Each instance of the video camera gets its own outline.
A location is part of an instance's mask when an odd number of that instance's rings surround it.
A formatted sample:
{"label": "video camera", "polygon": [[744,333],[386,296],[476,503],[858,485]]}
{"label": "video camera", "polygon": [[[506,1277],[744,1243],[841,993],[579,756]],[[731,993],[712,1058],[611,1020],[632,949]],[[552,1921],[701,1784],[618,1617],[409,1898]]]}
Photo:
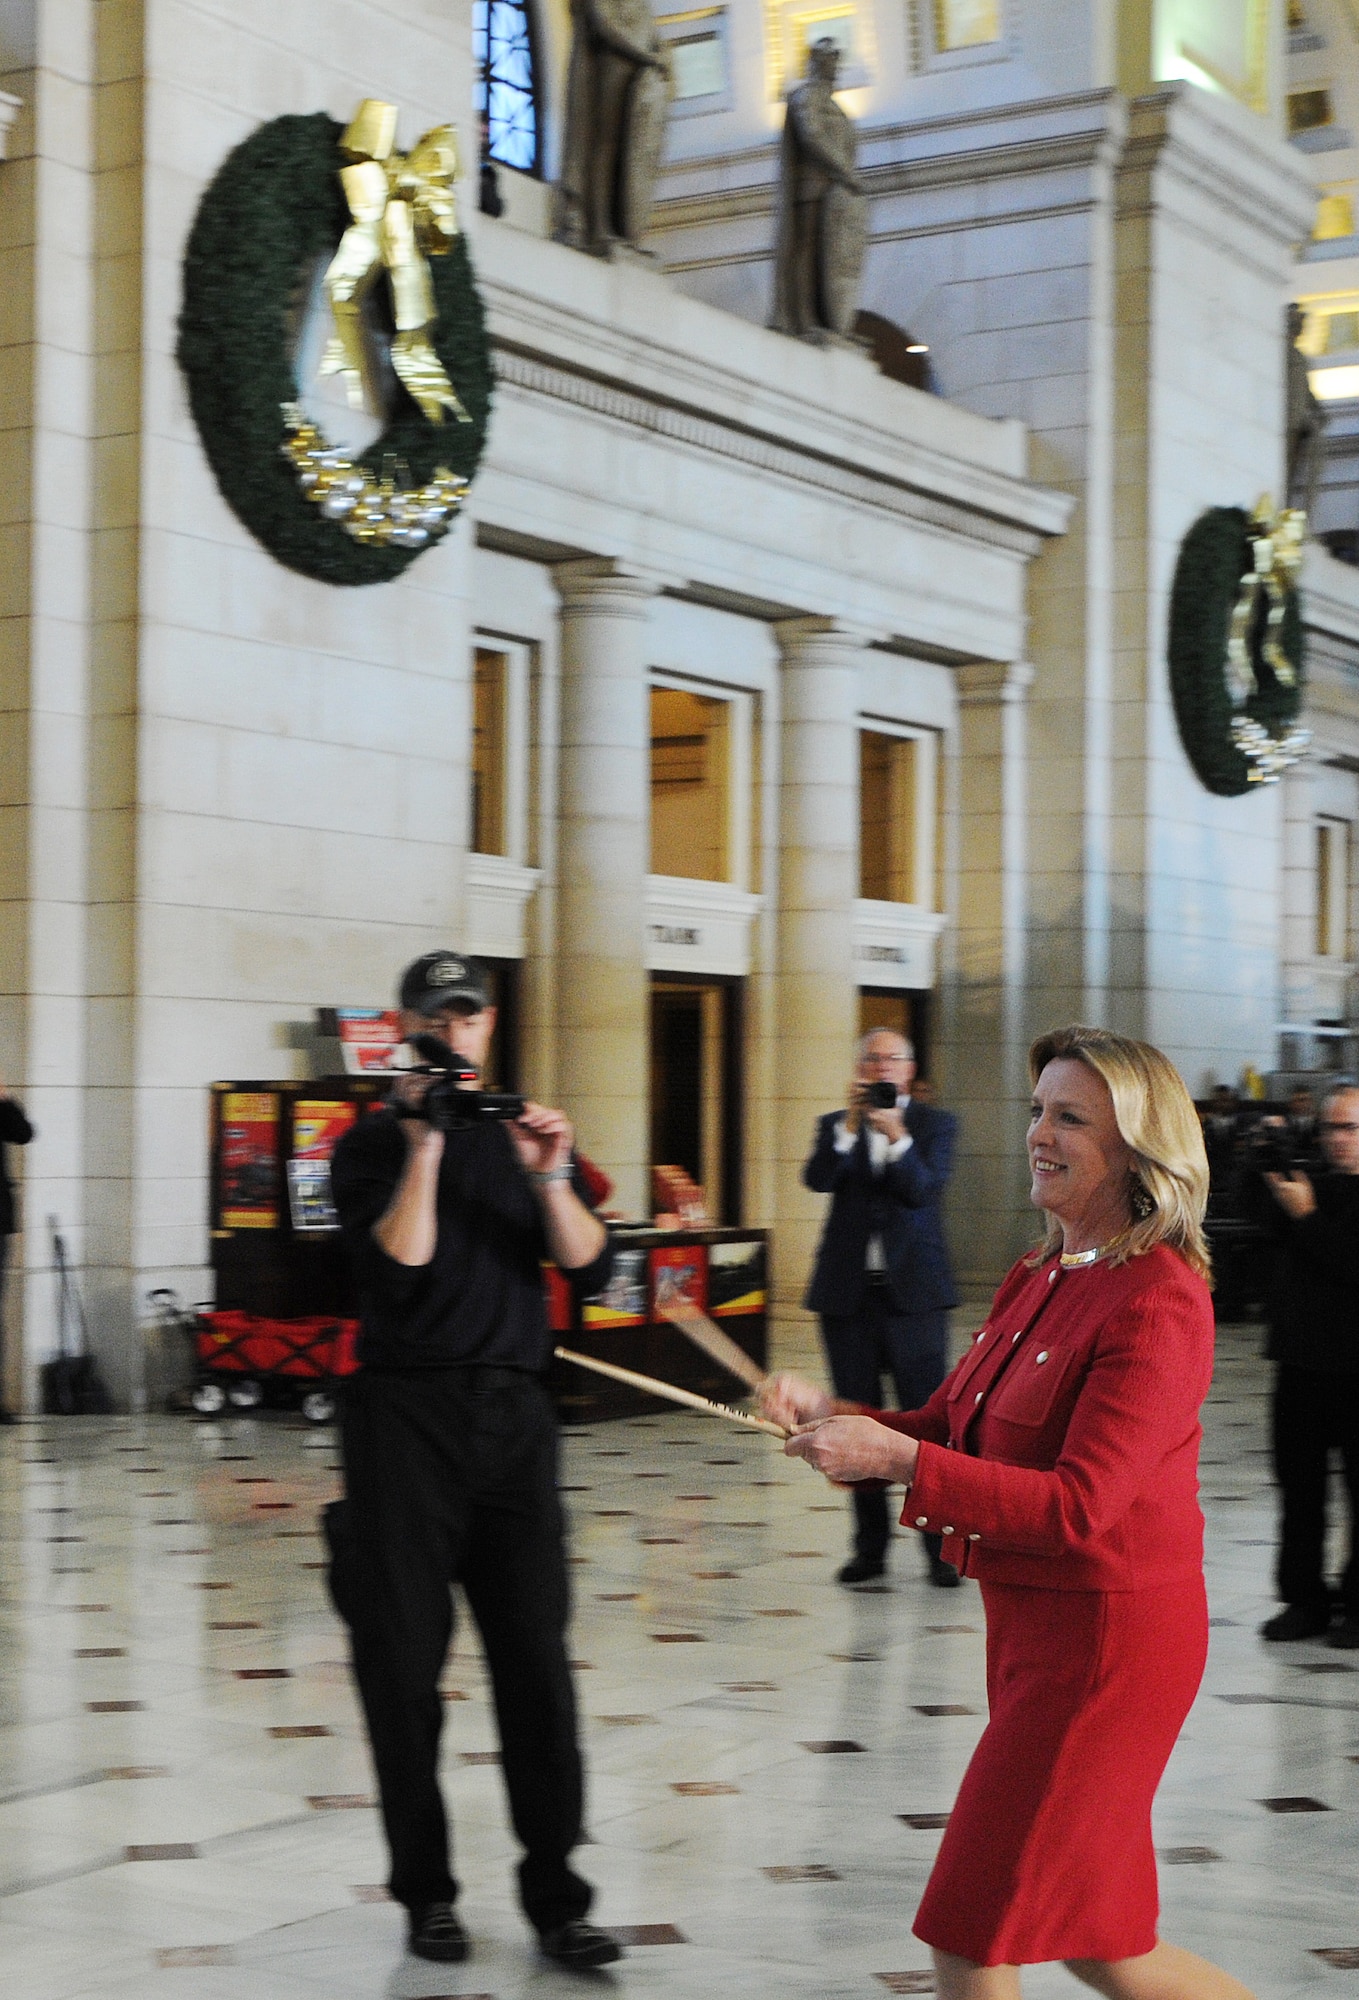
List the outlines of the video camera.
{"label": "video camera", "polygon": [[1293,1135],[1286,1126],[1277,1125],[1261,1120],[1246,1136],[1242,1149],[1244,1157],[1251,1168],[1260,1173],[1274,1173],[1289,1181],[1304,1163]]}
{"label": "video camera", "polygon": [[443,1133],[466,1129],[488,1121],[512,1122],[522,1116],[526,1100],[517,1094],[489,1092],[464,1087],[476,1080],[478,1072],[434,1034],[418,1034],[409,1038],[412,1047],[424,1059],[416,1073],[433,1073],[436,1077],[419,1105],[406,1105],[398,1101],[392,1106],[398,1118],[423,1119]]}
{"label": "video camera", "polygon": [[898,1095],[896,1086],[888,1080],[877,1080],[865,1083],[861,1088],[861,1101],[864,1108],[879,1110],[887,1110],[896,1108]]}

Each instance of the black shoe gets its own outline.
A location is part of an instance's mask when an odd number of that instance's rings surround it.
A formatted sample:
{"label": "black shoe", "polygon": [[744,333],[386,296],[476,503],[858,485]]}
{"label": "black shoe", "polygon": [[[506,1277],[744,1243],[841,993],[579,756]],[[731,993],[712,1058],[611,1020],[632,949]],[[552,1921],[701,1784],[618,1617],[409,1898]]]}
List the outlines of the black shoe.
{"label": "black shoe", "polygon": [[939,1558],[930,1558],[929,1574],[931,1584],[937,1587],[949,1589],[959,1587],[961,1578],[957,1570],[949,1563]]}
{"label": "black shoe", "polygon": [[622,1949],[614,1937],[586,1920],[578,1919],[539,1934],[540,1948],[546,1956],[572,1969],[597,1969],[616,1962],[622,1957]]}
{"label": "black shoe", "polygon": [[1260,1636],[1268,1641],[1281,1642],[1306,1640],[1326,1633],[1331,1621],[1330,1607],[1302,1604],[1288,1606],[1260,1626]]}
{"label": "black shoe", "polygon": [[412,1953],[426,1959],[446,1963],[460,1963],[468,1957],[470,1948],[468,1936],[450,1901],[437,1901],[410,1911],[408,1945]]}
{"label": "black shoe", "polygon": [[1344,1650],[1359,1649],[1359,1616],[1346,1613],[1328,1633],[1325,1642],[1329,1647]]}
{"label": "black shoe", "polygon": [[837,1571],[837,1581],[844,1585],[854,1585],[878,1579],[884,1575],[886,1566],[884,1560],[862,1555],[854,1555]]}

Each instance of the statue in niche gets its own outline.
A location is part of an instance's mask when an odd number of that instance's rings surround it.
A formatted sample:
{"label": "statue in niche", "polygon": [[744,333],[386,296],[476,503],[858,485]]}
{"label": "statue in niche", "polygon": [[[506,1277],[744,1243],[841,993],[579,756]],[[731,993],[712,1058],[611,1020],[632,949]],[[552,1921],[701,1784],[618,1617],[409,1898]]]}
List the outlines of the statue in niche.
{"label": "statue in niche", "polygon": [[572,0],[573,35],[567,85],[563,154],[557,194],[557,240],[597,255],[613,256],[621,246],[642,255],[662,143],[672,82],[664,48],[647,0]]}
{"label": "statue in niche", "polygon": [[1286,359],[1287,365],[1285,507],[1303,510],[1310,520],[1314,514],[1317,486],[1324,446],[1325,413],[1311,389],[1307,361],[1297,346],[1306,318],[1296,302],[1287,307]]}
{"label": "statue in niche", "polygon": [[853,122],[836,102],[833,93],[840,52],[835,41],[824,37],[810,45],[806,79],[788,95],[782,143],[771,328],[820,344],[852,337],[867,234],[868,202],[856,168],[856,138]]}

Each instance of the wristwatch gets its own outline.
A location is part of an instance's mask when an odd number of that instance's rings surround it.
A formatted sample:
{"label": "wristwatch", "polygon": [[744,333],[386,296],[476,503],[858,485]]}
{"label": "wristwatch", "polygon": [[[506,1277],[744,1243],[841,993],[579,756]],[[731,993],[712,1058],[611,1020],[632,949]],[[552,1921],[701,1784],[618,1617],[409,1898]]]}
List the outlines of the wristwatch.
{"label": "wristwatch", "polygon": [[573,1177],[573,1169],[569,1163],[563,1163],[549,1170],[543,1171],[531,1171],[531,1178],[540,1185],[556,1182],[570,1182]]}

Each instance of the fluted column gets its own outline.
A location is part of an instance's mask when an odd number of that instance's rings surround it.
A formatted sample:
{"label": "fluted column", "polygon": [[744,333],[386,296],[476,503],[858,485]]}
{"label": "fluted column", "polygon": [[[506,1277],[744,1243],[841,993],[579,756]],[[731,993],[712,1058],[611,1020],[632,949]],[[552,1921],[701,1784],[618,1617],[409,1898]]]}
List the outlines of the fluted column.
{"label": "fluted column", "polygon": [[560,565],[554,573],[562,601],[560,799],[557,902],[557,1097],[577,1126],[581,1145],[614,1178],[616,1205],[629,1215],[649,1214],[647,1181],[649,1148],[648,981],[645,966],[645,888],[649,863],[650,743],[649,698],[644,641],[648,604],[660,581],[601,561]]}
{"label": "fluted column", "polygon": [[946,1101],[963,1122],[958,1164],[948,1203],[950,1239],[964,1288],[987,1291],[1033,1237],[1023,1140],[1029,1086],[1026,1067],[1028,962],[1027,827],[1028,812],[1027,701],[1035,670],[1026,663],[984,662],[958,669],[959,719],[951,800],[955,862],[955,917],[943,1021],[943,1082]]}
{"label": "fluted column", "polygon": [[776,1217],[774,1264],[777,1300],[787,1308],[801,1298],[824,1211],[824,1201],[802,1188],[800,1174],[818,1115],[843,1103],[858,1020],[852,943],[853,913],[859,886],[859,783],[857,727],[862,634],[823,619],[807,618],[778,624],[782,701],[775,1055]]}

